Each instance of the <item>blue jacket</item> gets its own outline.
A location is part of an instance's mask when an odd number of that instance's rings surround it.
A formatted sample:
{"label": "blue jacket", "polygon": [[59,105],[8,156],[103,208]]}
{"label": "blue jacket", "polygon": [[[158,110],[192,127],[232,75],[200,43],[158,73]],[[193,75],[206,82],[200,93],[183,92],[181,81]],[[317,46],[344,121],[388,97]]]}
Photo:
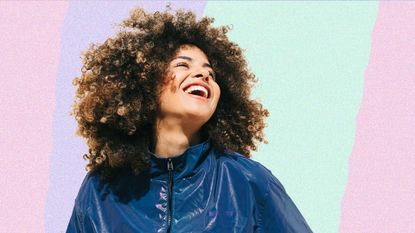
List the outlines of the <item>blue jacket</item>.
{"label": "blue jacket", "polygon": [[151,153],[151,169],[147,178],[138,178],[130,174],[126,174],[111,184],[102,182],[97,173],[90,173],[86,175],[76,199],[72,215],[66,233],[111,233],[141,233],[188,232],[261,233],[297,232],[301,233],[312,232],[304,219],[277,179],[261,164],[236,153],[227,153],[219,154],[216,150],[212,149],[209,141],[190,147],[181,155],[173,158],[159,158]]}

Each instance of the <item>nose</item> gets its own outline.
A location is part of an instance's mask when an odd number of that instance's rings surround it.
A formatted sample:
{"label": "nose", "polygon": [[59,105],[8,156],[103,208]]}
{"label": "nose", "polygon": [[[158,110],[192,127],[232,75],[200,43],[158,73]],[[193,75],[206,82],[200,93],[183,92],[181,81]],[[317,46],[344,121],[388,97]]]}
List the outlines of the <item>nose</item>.
{"label": "nose", "polygon": [[200,78],[206,81],[208,81],[209,77],[209,71],[205,69],[199,69],[195,71],[193,77],[196,78]]}

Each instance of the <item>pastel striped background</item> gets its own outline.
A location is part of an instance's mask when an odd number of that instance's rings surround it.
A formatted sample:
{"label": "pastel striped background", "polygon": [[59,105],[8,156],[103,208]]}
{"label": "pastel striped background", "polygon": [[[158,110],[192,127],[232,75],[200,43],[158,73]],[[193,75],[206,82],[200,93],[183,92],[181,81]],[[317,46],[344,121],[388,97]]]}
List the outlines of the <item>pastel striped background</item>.
{"label": "pastel striped background", "polygon": [[[208,15],[216,18],[215,25],[232,24],[234,29],[228,35],[244,48],[251,68],[257,75],[259,82],[253,94],[255,98],[259,98],[271,112],[266,133],[270,143],[261,147],[253,158],[272,170],[285,187],[315,232],[370,233],[415,233],[415,87],[415,2],[356,1],[348,2],[273,2],[171,1],[172,8],[186,8],[194,10],[198,16]],[[0,1],[0,113],[0,172],[0,233],[64,232],[73,206],[74,199],[85,173],[82,155],[87,149],[82,139],[74,136],[75,122],[69,114],[74,95],[71,81],[81,71],[80,53],[92,42],[100,42],[116,32],[114,25],[127,16],[131,7],[140,5],[151,11],[164,9],[167,1],[86,1],[55,2],[51,1]]]}

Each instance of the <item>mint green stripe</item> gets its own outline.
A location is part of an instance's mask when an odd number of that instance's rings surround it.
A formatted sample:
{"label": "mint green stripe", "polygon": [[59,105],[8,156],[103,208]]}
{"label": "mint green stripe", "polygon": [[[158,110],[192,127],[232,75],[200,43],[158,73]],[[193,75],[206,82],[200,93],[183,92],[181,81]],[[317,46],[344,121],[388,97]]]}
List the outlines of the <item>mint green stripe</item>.
{"label": "mint green stripe", "polygon": [[287,191],[307,220],[314,232],[332,233],[338,231],[340,215],[340,206],[347,179],[347,165],[354,141],[355,119],[362,97],[364,72],[367,65],[371,42],[371,33],[377,13],[378,2],[270,2],[235,2],[211,1],[206,4],[205,15],[215,17],[215,25],[232,24],[234,29],[228,35],[244,49],[251,68],[260,80],[253,94],[269,109],[271,114],[266,132],[269,144],[261,146],[254,158],[270,169],[284,185]]}

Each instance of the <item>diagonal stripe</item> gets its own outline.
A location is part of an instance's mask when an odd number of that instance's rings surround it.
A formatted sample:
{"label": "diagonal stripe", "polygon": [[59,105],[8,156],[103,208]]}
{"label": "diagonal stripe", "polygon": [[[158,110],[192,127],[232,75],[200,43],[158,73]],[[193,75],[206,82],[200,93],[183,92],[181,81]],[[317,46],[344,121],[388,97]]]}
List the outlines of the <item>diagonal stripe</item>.
{"label": "diagonal stripe", "polygon": [[[150,11],[159,10],[165,10],[166,1],[71,1],[65,21],[62,36],[62,47],[56,87],[57,87],[56,98],[57,106],[53,121],[53,151],[50,164],[50,176],[49,189],[46,206],[46,232],[54,233],[65,231],[73,206],[75,197],[85,174],[85,163],[82,159],[82,155],[88,151],[82,139],[74,135],[76,126],[74,120],[69,114],[74,98],[75,91],[71,83],[72,79],[80,73],[81,65],[80,55],[91,42],[101,42],[111,35],[115,34],[116,30],[113,26],[128,16],[129,10],[136,6],[141,6]],[[200,16],[203,12],[205,1],[190,3],[189,1],[171,2],[172,9],[183,8],[191,8]]]}
{"label": "diagonal stripe", "polygon": [[378,17],[374,28],[372,42],[372,49],[368,66],[365,75],[365,83],[364,94],[357,120],[356,140],[349,163],[349,178],[346,191],[342,203],[342,212],[340,232],[349,233],[358,233],[362,232],[375,233],[404,232],[415,232],[415,201],[413,197],[415,193],[415,100],[415,2],[394,2],[380,1]]}
{"label": "diagonal stripe", "polygon": [[245,49],[249,64],[259,80],[255,94],[271,112],[266,132],[269,144],[261,146],[254,158],[268,167],[282,182],[314,232],[330,233],[338,231],[340,215],[340,205],[347,179],[347,161],[353,146],[355,127],[355,118],[361,101],[364,71],[367,65],[370,50],[371,34],[377,11],[377,2],[346,2],[316,1],[310,2],[269,1],[265,2],[241,2],[236,3],[208,2],[205,14],[215,16],[217,24],[233,24],[233,29],[230,33],[231,37]]}
{"label": "diagonal stripe", "polygon": [[44,232],[44,213],[48,184],[49,157],[52,149],[52,120],[55,107],[55,87],[60,45],[60,33],[67,8],[67,3],[63,2],[11,1],[0,1],[0,84],[1,88],[0,95],[1,103],[0,110],[2,114],[0,124],[0,153],[1,157],[0,168],[1,172],[0,207],[0,231],[10,233],[33,232]]}

